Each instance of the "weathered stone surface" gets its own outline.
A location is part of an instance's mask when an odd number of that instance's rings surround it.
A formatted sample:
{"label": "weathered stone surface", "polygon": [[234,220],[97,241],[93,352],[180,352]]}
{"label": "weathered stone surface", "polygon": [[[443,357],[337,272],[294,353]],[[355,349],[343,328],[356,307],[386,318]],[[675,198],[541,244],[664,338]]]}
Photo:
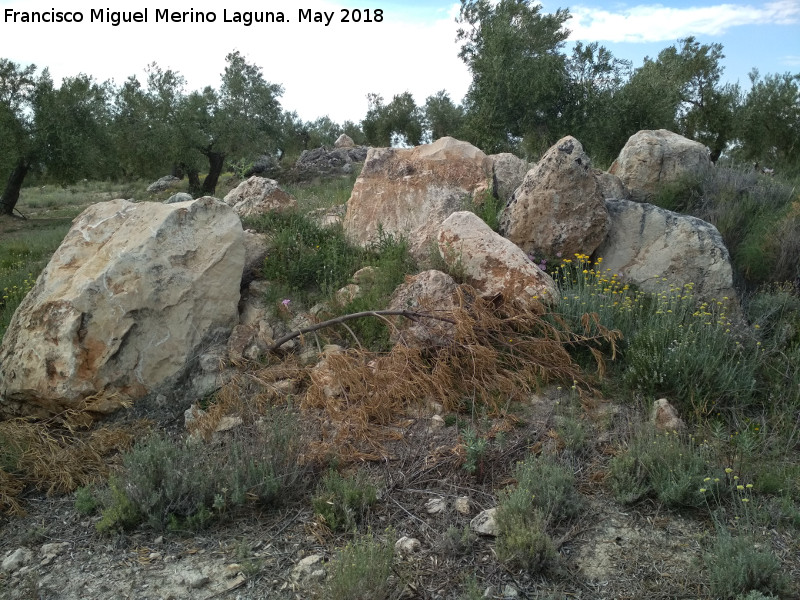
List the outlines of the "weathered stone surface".
{"label": "weathered stone surface", "polygon": [[665,184],[678,182],[686,178],[696,178],[712,167],[708,150],[704,145],[667,130],[642,130],[630,137],[609,170],[611,174],[617,175],[629,191],[633,200],[640,201],[648,201]]}
{"label": "weathered stone surface", "polygon": [[669,432],[676,431],[685,431],[686,425],[680,417],[677,411],[667,399],[661,398],[654,402],[651,412],[651,421],[656,429]]}
{"label": "weathered stone surface", "polygon": [[147,192],[155,193],[167,190],[170,187],[175,184],[181,180],[179,178],[171,175],[167,175],[150,184],[147,188]]}
{"label": "weathered stone surface", "polygon": [[15,314],[0,347],[0,411],[10,414],[49,414],[85,406],[100,413],[119,408],[120,401],[140,397],[183,370],[203,346],[218,337],[225,338],[238,320],[237,306],[244,259],[241,222],[228,206],[217,200],[206,198],[191,202],[168,205],[117,200],[93,205],[81,214]]}
{"label": "weathered stone surface", "polygon": [[536,266],[518,246],[493,231],[478,217],[470,212],[462,211],[451,214],[442,224],[438,236],[438,250],[449,267],[462,269],[467,282],[479,291],[484,298],[491,298],[501,294],[506,300],[528,304],[536,300],[548,303],[556,303],[558,296],[558,291],[551,277]]}
{"label": "weathered stone surface", "polygon": [[620,178],[613,174],[595,169],[594,173],[602,199],[630,199],[630,195],[628,191],[625,187]]}
{"label": "weathered stone surface", "polygon": [[[413,276],[408,276],[405,282],[396,288],[390,300],[388,309],[435,313],[446,318],[451,310],[456,307],[455,296],[457,285],[453,278],[442,272],[435,270],[427,270]],[[414,321],[399,317],[395,322],[398,329],[393,329],[391,334],[392,342],[417,345],[445,345],[452,336],[452,324],[432,319],[422,319]]]}
{"label": "weathered stone surface", "polygon": [[498,531],[496,520],[497,507],[485,510],[480,513],[470,521],[470,526],[471,530],[480,535],[492,536],[496,536]]}
{"label": "weathered stone surface", "polygon": [[264,260],[268,253],[269,247],[267,236],[252,230],[245,230],[243,233],[243,239],[245,250],[245,262],[242,280],[242,287],[247,286],[251,281],[261,278],[263,269]]}
{"label": "weathered stone surface", "polygon": [[584,151],[580,142],[570,135],[558,141],[527,174],[502,213],[500,228],[501,233],[526,252],[538,255],[554,256],[560,253],[564,256],[571,256],[575,253],[591,254],[603,240],[608,230],[608,217],[602,192],[588,156]]}
{"label": "weathered stone surface", "polygon": [[338,137],[334,143],[334,148],[351,148],[355,147],[354,140],[348,135],[343,133]]}
{"label": "weathered stone surface", "polygon": [[463,208],[465,199],[470,199],[488,189],[492,180],[492,160],[482,152],[470,144],[446,136],[430,144],[407,149],[393,148],[371,148],[348,203],[344,224],[345,232],[353,243],[365,245],[377,238],[379,225],[385,233],[407,236],[412,254],[419,258],[425,257],[442,221],[451,214]]}
{"label": "weathered stone surface", "polygon": [[291,210],[298,204],[295,198],[281,189],[275,180],[252,176],[229,192],[224,199],[225,203],[233,207],[234,212],[241,217],[254,216],[270,212]]}
{"label": "weathered stone surface", "polygon": [[192,201],[193,197],[189,194],[185,192],[179,192],[174,194],[164,201],[165,204],[170,204],[182,202]]}
{"label": "weathered stone surface", "polygon": [[522,183],[531,165],[522,159],[510,153],[502,153],[489,156],[493,163],[494,175],[497,195],[503,203],[507,203],[511,198],[513,194]]}
{"label": "weathered stone surface", "polygon": [[597,250],[596,255],[603,258],[603,266],[650,292],[663,290],[671,284],[677,286],[693,283],[695,295],[706,298],[737,297],[733,288],[732,271],[729,254],[717,229],[712,225],[697,218],[668,211],[649,204],[623,200],[605,200],[611,219],[610,231],[605,241]]}
{"label": "weathered stone surface", "polygon": [[297,179],[302,180],[323,176],[348,174],[352,173],[355,164],[364,162],[368,152],[368,148],[363,146],[335,148],[329,151],[325,148],[318,148],[311,150],[305,150],[298,159],[293,169],[291,176]]}
{"label": "weathered stone surface", "polygon": [[405,536],[403,536],[395,542],[395,549],[400,555],[407,556],[419,551],[421,548],[421,543],[418,539]]}

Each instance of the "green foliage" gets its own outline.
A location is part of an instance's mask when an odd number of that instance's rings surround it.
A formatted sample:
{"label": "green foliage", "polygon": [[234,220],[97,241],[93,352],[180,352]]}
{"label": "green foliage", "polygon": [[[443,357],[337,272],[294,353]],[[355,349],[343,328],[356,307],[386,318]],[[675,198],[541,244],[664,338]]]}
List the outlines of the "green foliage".
{"label": "green foliage", "polygon": [[344,476],[331,469],[320,482],[312,501],[312,505],[316,514],[320,516],[324,522],[331,530],[349,531],[354,530],[365,514],[377,499],[377,491],[362,472],[352,477]]}
{"label": "green foliage", "polygon": [[755,539],[748,535],[735,536],[725,531],[719,531],[712,549],[704,556],[709,574],[709,583],[714,596],[720,598],[733,598],[741,594],[745,594],[753,590],[765,593],[775,593],[779,595],[787,588],[787,582],[781,572],[780,562],[771,552],[759,550]]}
{"label": "green foliage", "polygon": [[76,511],[83,515],[90,515],[94,513],[98,507],[100,503],[96,497],[91,487],[87,486],[83,486],[76,489],[74,505]]}
{"label": "green foliage", "polygon": [[499,559],[508,562],[516,567],[524,569],[531,573],[535,573],[547,569],[557,559],[557,553],[551,539],[545,530],[545,521],[540,511],[534,510],[528,513],[513,508],[503,509],[502,505],[497,514],[498,532],[496,547],[496,552]]}
{"label": "green foliage", "polygon": [[491,188],[483,193],[481,197],[475,199],[470,209],[488,225],[493,231],[498,232],[500,224],[500,217],[502,212],[505,207],[503,201],[492,193]]}
{"label": "green foliage", "polygon": [[484,458],[488,447],[489,441],[486,437],[480,435],[472,426],[468,426],[462,433],[462,437],[466,452],[465,462],[463,468],[469,473],[478,476],[479,480],[482,478]]}
{"label": "green foliage", "polygon": [[156,433],[136,444],[123,458],[123,470],[110,484],[110,496],[104,504],[99,530],[108,531],[118,527],[131,528],[143,522],[149,527],[158,530],[194,529],[203,528],[250,502],[273,505],[292,495],[301,487],[303,470],[296,464],[300,453],[298,426],[293,413],[286,411],[270,415],[259,423],[243,428],[222,443],[203,461],[196,460],[198,453],[207,451],[201,446],[178,443]]}
{"label": "green foliage", "polygon": [[738,114],[737,132],[742,145],[734,152],[742,160],[752,161],[775,168],[789,176],[794,176],[800,173],[800,148],[796,142],[797,131],[800,130],[800,74],[768,74],[763,79],[755,68],[750,75],[751,87]]}
{"label": "green foliage", "polygon": [[337,554],[330,563],[325,586],[325,596],[331,600],[347,599],[358,600],[388,600],[391,589],[390,576],[393,562],[394,548],[390,541],[395,535],[391,529],[386,532],[387,540],[378,539],[370,533],[358,536]]}
{"label": "green foliage", "polygon": [[465,117],[465,112],[462,106],[458,106],[453,103],[448,93],[444,89],[426,99],[424,110],[425,116],[425,124],[432,142],[442,137],[449,136],[461,139],[461,135]]}
{"label": "green foliage", "polygon": [[458,40],[462,44],[459,55],[472,73],[472,82],[465,99],[467,109],[466,128],[467,138],[487,153],[511,151],[525,136],[528,147],[538,147],[541,141],[548,145],[556,140],[558,115],[565,104],[565,90],[567,86],[565,56],[560,53],[568,34],[565,24],[569,17],[567,9],[559,9],[553,14],[542,14],[542,5],[524,0],[505,0],[495,3],[484,0],[463,0],[460,8]]}
{"label": "green foliage", "polygon": [[415,146],[421,143],[423,135],[423,125],[424,117],[423,110],[417,106],[410,92],[405,92],[394,96],[390,104],[385,104],[382,96],[372,93],[368,95],[368,111],[361,125],[367,142],[370,146],[387,147],[395,145],[408,146]]}
{"label": "green foliage", "polygon": [[101,533],[105,533],[120,529],[133,529],[141,522],[142,516],[137,507],[125,491],[123,482],[118,477],[112,477],[109,481],[107,496],[103,503],[102,518],[96,525],[96,529]]}
{"label": "green foliage", "polygon": [[622,503],[632,503],[648,495],[656,496],[664,505],[672,507],[696,507],[705,504],[705,489],[710,489],[713,484],[705,481],[709,474],[708,462],[713,453],[707,444],[699,444],[691,437],[685,437],[675,432],[657,433],[649,429],[645,429],[633,437],[625,451],[611,460],[610,467],[610,484],[615,497]]}
{"label": "green foliage", "polygon": [[341,227],[321,228],[306,216],[296,213],[268,213],[250,221],[250,225],[258,230],[270,234],[273,240],[273,247],[264,262],[263,276],[282,288],[277,293],[294,301],[307,302],[309,298],[329,295],[347,284],[352,274],[366,262],[366,252],[351,246],[345,237]]}
{"label": "green foliage", "polygon": [[573,473],[550,456],[531,457],[514,468],[514,476],[517,482],[516,487],[504,490],[501,494],[496,517],[498,532],[496,549],[499,558],[531,572],[536,572],[545,569],[555,561],[557,555],[554,545],[547,532],[548,527],[569,521],[579,514],[583,501],[575,488]]}
{"label": "green foliage", "polygon": [[6,235],[0,240],[0,278],[3,287],[0,299],[0,339],[2,339],[16,309],[33,286],[37,277],[46,265],[52,254],[60,244],[69,227],[69,223],[49,228],[27,232],[26,236]]}
{"label": "green foliage", "polygon": [[459,528],[454,526],[449,526],[447,530],[442,534],[437,547],[446,554],[452,556],[459,556],[464,555],[471,551],[477,535],[468,527]]}

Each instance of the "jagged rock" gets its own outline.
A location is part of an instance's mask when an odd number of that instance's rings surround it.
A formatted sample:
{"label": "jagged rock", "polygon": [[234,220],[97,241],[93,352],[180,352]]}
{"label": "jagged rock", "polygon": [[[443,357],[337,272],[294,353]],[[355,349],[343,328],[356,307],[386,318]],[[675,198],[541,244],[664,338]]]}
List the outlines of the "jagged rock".
{"label": "jagged rock", "polygon": [[440,223],[451,214],[462,209],[466,198],[475,198],[488,189],[492,181],[492,160],[482,152],[470,144],[446,136],[431,144],[408,148],[371,148],[348,202],[344,228],[349,240],[360,245],[366,245],[378,238],[379,228],[386,234],[404,236],[408,239],[411,255],[424,259],[435,241]]}
{"label": "jagged rock", "polygon": [[251,281],[261,278],[265,259],[269,250],[269,243],[266,235],[252,230],[245,230],[243,233],[243,239],[245,250],[245,261],[241,285],[243,287],[249,285]]}
{"label": "jagged rock", "polygon": [[445,500],[441,498],[432,498],[425,503],[426,512],[429,514],[438,514],[445,510],[447,505]]}
{"label": "jagged rock", "polygon": [[273,178],[281,172],[281,167],[275,157],[268,155],[262,155],[257,158],[249,168],[245,171],[244,176],[249,177],[256,175],[262,177]]}
{"label": "jagged rock", "polygon": [[462,211],[451,214],[442,224],[438,236],[438,246],[440,254],[450,268],[459,268],[468,283],[478,290],[483,297],[491,298],[501,294],[506,300],[526,304],[537,301],[554,304],[558,298],[558,291],[551,277],[536,266],[518,246],[493,231],[478,217],[470,212]]}
{"label": "jagged rock", "polygon": [[640,201],[649,201],[659,188],[666,184],[679,182],[688,178],[694,179],[700,176],[712,166],[708,149],[702,144],[665,129],[640,131],[630,137],[609,170],[611,174],[617,175],[629,191],[633,200]]}
{"label": "jagged rock", "polygon": [[252,176],[225,195],[224,202],[233,207],[234,212],[241,217],[254,216],[270,212],[281,212],[293,209],[298,205],[295,198],[281,189],[275,180]]}
{"label": "jagged rock", "polygon": [[363,295],[361,287],[356,284],[349,284],[335,292],[334,297],[335,300],[339,305],[344,306]]}
{"label": "jagged rock", "polygon": [[579,141],[568,135],[558,141],[527,174],[502,213],[500,223],[500,232],[527,253],[549,256],[572,256],[576,253],[591,254],[604,239],[608,230],[609,222],[602,192],[588,156]]}
{"label": "jagged rock", "polygon": [[456,511],[463,515],[468,515],[471,511],[471,502],[469,496],[461,496],[456,498],[454,506],[455,506]]}
{"label": "jagged rock", "polygon": [[171,204],[183,202],[193,201],[194,198],[189,194],[185,192],[179,192],[174,194],[164,201],[164,204]]}
{"label": "jagged rock", "polygon": [[630,195],[628,191],[625,187],[620,178],[613,174],[595,169],[593,172],[601,195],[603,199],[630,199]]}
{"label": "jagged rock", "polygon": [[419,551],[421,548],[421,544],[419,540],[415,538],[411,538],[407,536],[402,536],[395,544],[395,550],[402,555],[407,556]]}
{"label": "jagged rock", "polygon": [[[447,317],[449,311],[456,307],[455,293],[458,286],[451,276],[436,270],[428,270],[413,276],[407,276],[405,282],[396,288],[389,302],[388,309],[435,313],[439,316]],[[390,335],[393,343],[443,346],[451,339],[453,325],[447,322],[431,319],[421,319],[415,322],[404,318],[395,319],[396,328]]]}
{"label": "jagged rock", "polygon": [[470,528],[477,534],[488,536],[497,536],[498,528],[496,522],[496,517],[497,507],[485,510],[480,513],[470,521]]}
{"label": "jagged rock", "polygon": [[605,200],[612,223],[606,239],[595,254],[603,259],[603,266],[648,292],[657,292],[671,285],[678,286],[693,283],[695,295],[704,298],[736,298],[729,254],[717,229],[712,225],[697,218],[668,211],[649,204],[623,200]]}
{"label": "jagged rock", "polygon": [[510,200],[516,190],[522,183],[531,165],[525,161],[510,153],[501,153],[488,156],[492,161],[497,195],[504,204]]}
{"label": "jagged rock", "polygon": [[334,143],[334,148],[354,148],[355,146],[353,139],[346,134],[343,133],[338,137]]}
{"label": "jagged rock", "polygon": [[322,176],[349,174],[353,171],[353,164],[365,162],[368,152],[368,148],[364,146],[335,148],[331,150],[324,148],[319,148],[311,150],[305,150],[298,159],[293,169],[295,177],[302,180]]}
{"label": "jagged rock", "polygon": [[0,564],[0,571],[7,573],[12,573],[31,563],[33,559],[33,553],[29,548],[21,547],[8,552]]}
{"label": "jagged rock", "polygon": [[167,190],[170,187],[176,183],[181,180],[179,178],[171,175],[167,175],[150,184],[147,188],[147,192],[155,193]]}
{"label": "jagged rock", "polygon": [[291,576],[292,581],[297,584],[301,584],[310,581],[322,579],[325,577],[324,562],[324,557],[319,554],[314,554],[306,557],[299,561],[292,571]]}
{"label": "jagged rock", "polygon": [[651,421],[656,429],[669,432],[676,431],[684,431],[686,426],[676,410],[667,399],[663,398],[655,401],[651,413]]}
{"label": "jagged rock", "polygon": [[206,198],[185,204],[135,203],[119,200],[95,204],[81,214],[14,315],[0,347],[0,413],[13,414],[51,415],[73,407],[104,413],[117,409],[124,401],[139,398],[187,370],[200,349],[228,336],[238,319],[239,287],[245,260],[240,219],[223,202]]}

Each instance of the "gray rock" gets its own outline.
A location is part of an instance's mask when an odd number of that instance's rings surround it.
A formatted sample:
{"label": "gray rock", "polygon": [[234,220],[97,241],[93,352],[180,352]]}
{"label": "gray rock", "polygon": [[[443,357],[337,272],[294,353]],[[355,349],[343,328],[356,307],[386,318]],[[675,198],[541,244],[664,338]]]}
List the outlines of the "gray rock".
{"label": "gray rock", "polygon": [[153,193],[161,192],[166,190],[180,180],[179,178],[171,175],[163,177],[152,183],[147,187],[147,191]]}
{"label": "gray rock", "polygon": [[194,199],[191,195],[185,192],[179,192],[174,194],[164,201],[164,204],[171,204],[190,201]]}

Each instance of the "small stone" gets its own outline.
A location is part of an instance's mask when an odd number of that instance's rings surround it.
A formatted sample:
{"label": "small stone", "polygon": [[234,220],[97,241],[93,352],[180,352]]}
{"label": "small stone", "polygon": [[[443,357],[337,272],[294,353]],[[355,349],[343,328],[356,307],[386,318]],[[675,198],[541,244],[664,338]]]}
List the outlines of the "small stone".
{"label": "small stone", "polygon": [[236,577],[240,573],[242,569],[242,565],[237,563],[233,563],[226,565],[225,572],[225,578],[230,579]]}
{"label": "small stone", "polygon": [[446,500],[439,498],[433,498],[426,502],[425,507],[428,514],[437,514],[445,510],[446,506]]}
{"label": "small stone", "polygon": [[402,536],[395,544],[395,550],[404,555],[409,555],[420,550],[421,548],[421,544],[419,540],[415,538],[411,538],[407,536]]}
{"label": "small stone", "polygon": [[492,536],[496,536],[498,528],[495,519],[497,507],[485,510],[484,510],[471,520],[470,527],[473,531],[481,535]]}
{"label": "small stone", "polygon": [[159,536],[153,541],[153,545],[158,546],[162,545],[164,543],[164,539],[163,536]]}
{"label": "small stone", "polygon": [[319,554],[314,554],[304,558],[299,561],[292,571],[291,579],[296,583],[306,580],[316,578],[320,578],[317,572],[322,571],[321,567],[323,563],[324,557]]}
{"label": "small stone", "polygon": [[162,556],[160,552],[153,552],[149,553],[148,558],[151,562],[161,560]]}
{"label": "small stone", "polygon": [[430,428],[435,430],[436,429],[440,429],[444,427],[445,423],[444,418],[440,415],[436,414],[431,417],[430,422]]}
{"label": "small stone", "polygon": [[669,432],[674,431],[683,431],[687,428],[685,424],[678,414],[676,409],[671,405],[667,399],[663,398],[655,401],[653,407],[651,414],[651,420],[656,429]]}
{"label": "small stone", "polygon": [[456,511],[463,515],[468,515],[471,511],[471,503],[469,497],[465,496],[461,496],[456,499],[455,503],[455,507]]}
{"label": "small stone", "polygon": [[519,598],[519,592],[512,586],[507,584],[503,589],[503,598],[508,599]]}
{"label": "small stone", "polygon": [[4,572],[13,572],[20,569],[33,560],[33,553],[28,548],[20,547],[13,551],[8,553],[0,565],[0,569]]}

